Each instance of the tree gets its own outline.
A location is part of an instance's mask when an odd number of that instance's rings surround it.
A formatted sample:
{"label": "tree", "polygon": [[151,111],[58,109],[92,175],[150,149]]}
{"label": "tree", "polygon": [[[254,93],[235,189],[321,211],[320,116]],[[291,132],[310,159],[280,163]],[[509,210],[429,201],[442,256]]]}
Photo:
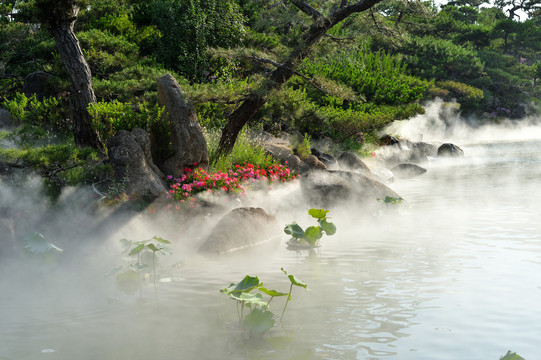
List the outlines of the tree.
{"label": "tree", "polygon": [[72,113],[74,130],[74,137],[76,145],[80,147],[89,146],[98,149],[102,149],[103,145],[99,139],[97,133],[92,129],[90,116],[87,109],[88,105],[97,101],[93,89],[91,72],[74,31],[74,27],[80,8],[88,4],[86,0],[28,0],[19,2],[15,5],[20,11],[18,15],[20,19],[39,23],[48,30],[53,37],[69,78],[71,86]]}
{"label": "tree", "polygon": [[326,35],[327,31],[353,14],[364,12],[382,0],[360,0],[350,5],[348,1],[344,0],[338,1],[330,7],[330,14],[326,16],[302,0],[289,0],[289,2],[305,14],[313,19],[312,23],[303,33],[300,41],[289,54],[284,62],[280,64],[275,64],[276,68],[269,74],[258,89],[250,93],[237,109],[229,116],[227,124],[223,130],[219,145],[218,154],[223,155],[231,153],[238,135],[244,126],[266,102],[269,94],[274,90],[278,89],[284,84],[295,74],[297,69],[316,44]]}
{"label": "tree", "polygon": [[541,0],[495,0],[494,5],[504,10],[508,13],[508,19],[512,20],[519,17],[516,11],[523,11],[530,14],[534,13],[541,9]]}

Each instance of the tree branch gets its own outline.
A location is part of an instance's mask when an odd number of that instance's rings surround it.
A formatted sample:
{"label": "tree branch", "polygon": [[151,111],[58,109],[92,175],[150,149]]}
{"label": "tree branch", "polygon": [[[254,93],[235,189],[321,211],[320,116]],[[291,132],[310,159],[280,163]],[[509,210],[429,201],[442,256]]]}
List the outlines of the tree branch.
{"label": "tree branch", "polygon": [[300,10],[306,14],[311,17],[316,21],[325,18],[323,14],[322,14],[314,8],[309,5],[303,1],[297,0],[290,0],[290,2],[294,5]]}

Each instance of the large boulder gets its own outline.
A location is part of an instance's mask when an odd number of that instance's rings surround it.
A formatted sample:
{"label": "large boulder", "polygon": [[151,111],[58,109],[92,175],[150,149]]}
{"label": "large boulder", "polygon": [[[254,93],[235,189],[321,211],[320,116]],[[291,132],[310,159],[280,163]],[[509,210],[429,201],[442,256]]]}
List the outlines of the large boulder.
{"label": "large boulder", "polygon": [[169,128],[171,133],[171,140],[174,153],[160,164],[158,164],[163,173],[177,178],[181,176],[185,168],[191,168],[195,166],[204,168],[208,167],[209,159],[207,145],[193,105],[178,83],[171,74],[162,75],[158,80],[158,88],[159,102],[161,106],[165,106],[165,111],[168,117]]}
{"label": "large boulder", "polygon": [[0,128],[5,127],[7,127],[13,125],[13,121],[11,117],[10,112],[4,109],[0,109]]}
{"label": "large boulder", "polygon": [[318,150],[319,149],[313,148],[311,150],[312,155],[315,155],[318,159],[320,161],[325,165],[327,169],[332,170],[330,169],[334,170],[339,168],[339,165],[336,159],[331,155]]}
{"label": "large boulder", "polygon": [[165,176],[163,174],[153,162],[150,149],[150,138],[147,132],[141,129],[135,129],[131,132],[121,130],[112,138],[107,143],[109,159],[109,163],[113,166],[115,182],[125,185],[125,191],[128,195],[157,197],[163,194],[167,193],[167,186],[164,180]]}
{"label": "large boulder", "polygon": [[398,197],[398,194],[383,184],[362,174],[345,171],[312,171],[301,178],[301,189],[310,206],[327,208],[342,202],[352,201],[362,205],[368,205],[372,203],[376,203],[378,198],[384,198],[387,196],[393,196]]}
{"label": "large boulder", "polygon": [[464,155],[464,151],[459,147],[458,146],[451,143],[444,143],[438,148],[437,152],[437,156],[440,157],[463,157]]}
{"label": "large boulder", "polygon": [[370,170],[367,165],[363,162],[361,158],[354,153],[353,152],[345,151],[340,156],[338,159],[338,163],[339,163],[341,168],[345,170],[358,171],[365,174],[371,174]]}
{"label": "large boulder", "polygon": [[264,209],[251,207],[242,207],[233,210],[224,216],[214,228],[199,250],[206,253],[222,254],[246,248],[252,247],[271,240],[280,234],[281,230],[274,216],[267,214]]}
{"label": "large boulder", "polygon": [[423,174],[427,171],[426,169],[414,164],[404,163],[406,164],[400,164],[390,169],[396,179],[405,179],[415,177]]}
{"label": "large boulder", "polygon": [[46,85],[48,80],[53,77],[52,75],[41,71],[37,71],[29,74],[24,77],[23,82],[23,91],[26,96],[29,97],[35,94],[38,99],[40,100],[47,95],[46,90]]}

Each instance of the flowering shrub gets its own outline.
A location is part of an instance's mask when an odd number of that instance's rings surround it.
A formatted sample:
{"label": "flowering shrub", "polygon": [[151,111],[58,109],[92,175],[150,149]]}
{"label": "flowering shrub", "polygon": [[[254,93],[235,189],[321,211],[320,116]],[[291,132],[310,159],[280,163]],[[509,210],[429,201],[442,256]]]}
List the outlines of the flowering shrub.
{"label": "flowering shrub", "polygon": [[292,175],[290,169],[283,165],[271,163],[260,166],[249,164],[245,162],[241,165],[236,165],[235,170],[229,170],[226,172],[219,171],[214,173],[205,171],[202,167],[192,169],[188,168],[184,168],[184,174],[179,178],[174,178],[170,175],[167,177],[170,189],[169,194],[170,198],[183,202],[187,200],[191,201],[195,201],[194,195],[205,191],[217,194],[234,194],[239,193],[244,194],[247,186],[258,181],[267,181],[267,183],[278,182],[286,182],[294,179],[300,175]]}

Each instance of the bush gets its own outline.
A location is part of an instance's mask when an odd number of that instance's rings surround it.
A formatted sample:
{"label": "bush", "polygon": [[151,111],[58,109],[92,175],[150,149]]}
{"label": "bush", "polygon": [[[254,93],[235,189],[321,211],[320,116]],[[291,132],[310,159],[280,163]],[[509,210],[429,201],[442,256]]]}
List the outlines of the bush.
{"label": "bush", "polygon": [[457,45],[451,41],[428,36],[422,38],[418,37],[414,37],[408,42],[403,45],[402,51],[405,55],[405,60],[408,65],[411,72],[419,77],[430,79],[434,78],[440,80],[462,80],[467,81],[481,76],[484,69],[484,66],[475,50]]}
{"label": "bush", "polygon": [[482,90],[459,82],[448,80],[450,81],[446,81],[436,82],[436,86],[437,86],[448,91],[450,97],[456,98],[457,102],[461,103],[461,108],[464,109],[471,110],[475,109],[480,105],[484,98],[484,94]]}
{"label": "bush", "polygon": [[372,102],[378,105],[384,104],[391,105],[412,102],[420,99],[428,85],[422,81],[406,74],[406,67],[399,56],[393,56],[381,51],[374,53],[359,50],[354,52],[341,51],[314,61],[307,60],[303,63],[302,70],[306,75],[311,76],[317,75],[341,82],[351,87],[360,95],[365,97],[367,101]]}
{"label": "bush", "polygon": [[[32,128],[41,128],[43,131],[38,132],[43,135],[47,134],[52,135],[70,136],[72,133],[72,123],[67,117],[66,111],[60,98],[54,97],[45,98],[39,101],[34,93],[30,98],[22,93],[16,93],[14,97],[10,100],[5,100],[1,106],[8,111],[9,111],[16,125],[25,125],[26,134],[33,132],[35,134],[22,141],[25,142],[36,139],[37,132]],[[25,131],[18,133],[24,136]]]}
{"label": "bush", "polygon": [[91,104],[87,107],[92,118],[92,126],[97,131],[100,138],[105,142],[121,130],[131,131],[136,128],[140,128],[152,133],[156,132],[160,133],[167,132],[167,124],[164,120],[163,116],[164,108],[144,102],[136,104],[119,102],[115,101],[111,102],[101,102]]}

